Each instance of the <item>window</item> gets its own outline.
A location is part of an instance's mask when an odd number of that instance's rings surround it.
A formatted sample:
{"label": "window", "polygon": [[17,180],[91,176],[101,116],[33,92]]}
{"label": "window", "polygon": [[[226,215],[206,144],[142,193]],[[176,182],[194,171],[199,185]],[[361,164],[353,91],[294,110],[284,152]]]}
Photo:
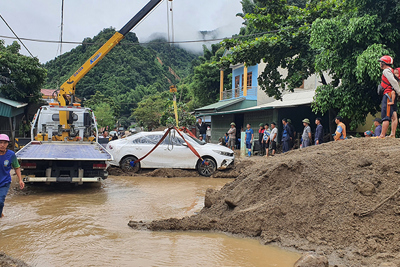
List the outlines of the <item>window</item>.
{"label": "window", "polygon": [[240,76],[236,76],[235,79],[235,88],[241,87],[240,86]]}
{"label": "window", "polygon": [[248,72],[247,75],[247,86],[250,87],[252,86],[252,72]]}
{"label": "window", "polygon": [[238,97],[239,96],[239,92],[240,88],[239,90],[240,84],[240,76],[236,76],[235,79],[235,88],[234,86],[235,97]]}
{"label": "window", "polygon": [[143,136],[135,139],[132,141],[134,145],[135,144],[143,144],[152,145],[156,145],[162,137],[162,135],[146,135],[148,136]]}

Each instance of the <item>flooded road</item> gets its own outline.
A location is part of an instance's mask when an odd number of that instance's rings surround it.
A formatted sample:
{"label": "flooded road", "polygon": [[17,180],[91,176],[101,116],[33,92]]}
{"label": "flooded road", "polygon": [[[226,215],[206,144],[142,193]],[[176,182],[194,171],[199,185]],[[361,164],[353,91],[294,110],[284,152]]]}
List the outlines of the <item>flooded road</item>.
{"label": "flooded road", "polygon": [[202,209],[206,188],[218,189],[231,180],[225,179],[196,178],[114,177],[110,177],[99,187],[73,187],[65,189],[42,186],[29,187],[25,196],[19,194],[8,196],[4,212],[6,216],[0,220],[0,250],[35,266],[213,266],[266,266],[291,267],[300,255],[273,247],[260,245],[256,240],[234,238],[223,234],[196,232],[162,232],[136,231],[127,226],[128,220],[151,220],[164,218],[190,216]]}

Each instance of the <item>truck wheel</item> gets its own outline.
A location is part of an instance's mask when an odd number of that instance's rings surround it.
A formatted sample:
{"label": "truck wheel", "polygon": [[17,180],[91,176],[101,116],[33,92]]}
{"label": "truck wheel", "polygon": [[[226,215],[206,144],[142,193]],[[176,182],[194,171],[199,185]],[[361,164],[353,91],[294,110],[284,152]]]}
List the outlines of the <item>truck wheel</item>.
{"label": "truck wheel", "polygon": [[128,172],[135,173],[139,171],[140,169],[140,162],[135,164],[135,166],[132,166],[133,162],[137,160],[137,158],[133,156],[127,156],[129,157],[125,157],[120,163],[120,167],[124,172]]}
{"label": "truck wheel", "polygon": [[204,159],[204,164],[199,160],[197,164],[197,169],[199,174],[206,177],[209,177],[216,171],[217,167],[216,163],[213,159],[209,158],[205,158],[207,159]]}

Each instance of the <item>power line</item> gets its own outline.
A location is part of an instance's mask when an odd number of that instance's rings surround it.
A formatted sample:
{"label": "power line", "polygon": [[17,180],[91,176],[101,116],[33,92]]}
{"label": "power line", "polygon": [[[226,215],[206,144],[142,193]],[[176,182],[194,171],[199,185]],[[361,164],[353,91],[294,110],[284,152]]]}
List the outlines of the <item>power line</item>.
{"label": "power line", "polygon": [[63,38],[63,28],[64,12],[64,0],[62,0],[61,15],[61,26],[60,41],[60,55],[62,54],[62,50]]}
{"label": "power line", "polygon": [[[159,42],[153,43],[155,42],[140,43],[122,42],[119,44],[126,45],[132,45],[155,44],[182,43],[200,43],[216,41],[221,41],[227,39],[239,39],[249,37],[257,36],[271,33],[275,33],[280,31],[282,30],[273,30],[275,31],[271,31],[258,33],[246,35],[229,37],[218,38],[197,40],[187,40],[181,41],[167,42],[169,41],[163,42]],[[49,40],[30,38],[21,38],[23,37],[19,38],[19,39],[27,41],[37,42],[48,43],[55,43],[59,45],[60,41],[54,40]],[[84,42],[70,41],[64,41],[61,43],[66,44],[88,45],[103,45],[103,43]],[[0,35],[0,38],[13,39],[17,39],[14,37]],[[294,28],[301,28],[299,27],[291,27]],[[307,26],[311,26],[309,25],[304,25]],[[303,27],[305,26],[300,26]]]}
{"label": "power line", "polygon": [[2,19],[7,26],[15,36],[20,42],[32,57],[32,58],[36,58],[33,55],[25,45],[22,41],[13,30],[6,21],[0,13],[1,20]]}

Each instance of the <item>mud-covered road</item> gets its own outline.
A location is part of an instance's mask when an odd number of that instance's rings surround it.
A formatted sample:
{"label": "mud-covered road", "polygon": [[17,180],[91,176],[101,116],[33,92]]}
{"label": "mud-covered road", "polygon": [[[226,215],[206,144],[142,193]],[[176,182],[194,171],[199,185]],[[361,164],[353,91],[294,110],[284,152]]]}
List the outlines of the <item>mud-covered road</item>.
{"label": "mud-covered road", "polygon": [[[299,258],[299,254],[282,250],[278,248],[260,245],[258,240],[238,238],[219,233],[193,232],[155,232],[134,230],[126,225],[129,220],[139,220],[148,221],[193,215],[203,209],[205,193],[208,187],[217,190],[233,179],[221,179],[198,177],[185,177],[173,178],[132,176],[111,176],[99,187],[68,187],[28,186],[23,192],[12,190],[6,201],[5,213],[6,217],[0,220],[0,250],[15,258],[22,260],[31,265],[43,267],[50,266],[267,266],[292,267],[293,263]],[[0,259],[0,266],[24,266],[22,265],[1,265],[7,262]]]}

